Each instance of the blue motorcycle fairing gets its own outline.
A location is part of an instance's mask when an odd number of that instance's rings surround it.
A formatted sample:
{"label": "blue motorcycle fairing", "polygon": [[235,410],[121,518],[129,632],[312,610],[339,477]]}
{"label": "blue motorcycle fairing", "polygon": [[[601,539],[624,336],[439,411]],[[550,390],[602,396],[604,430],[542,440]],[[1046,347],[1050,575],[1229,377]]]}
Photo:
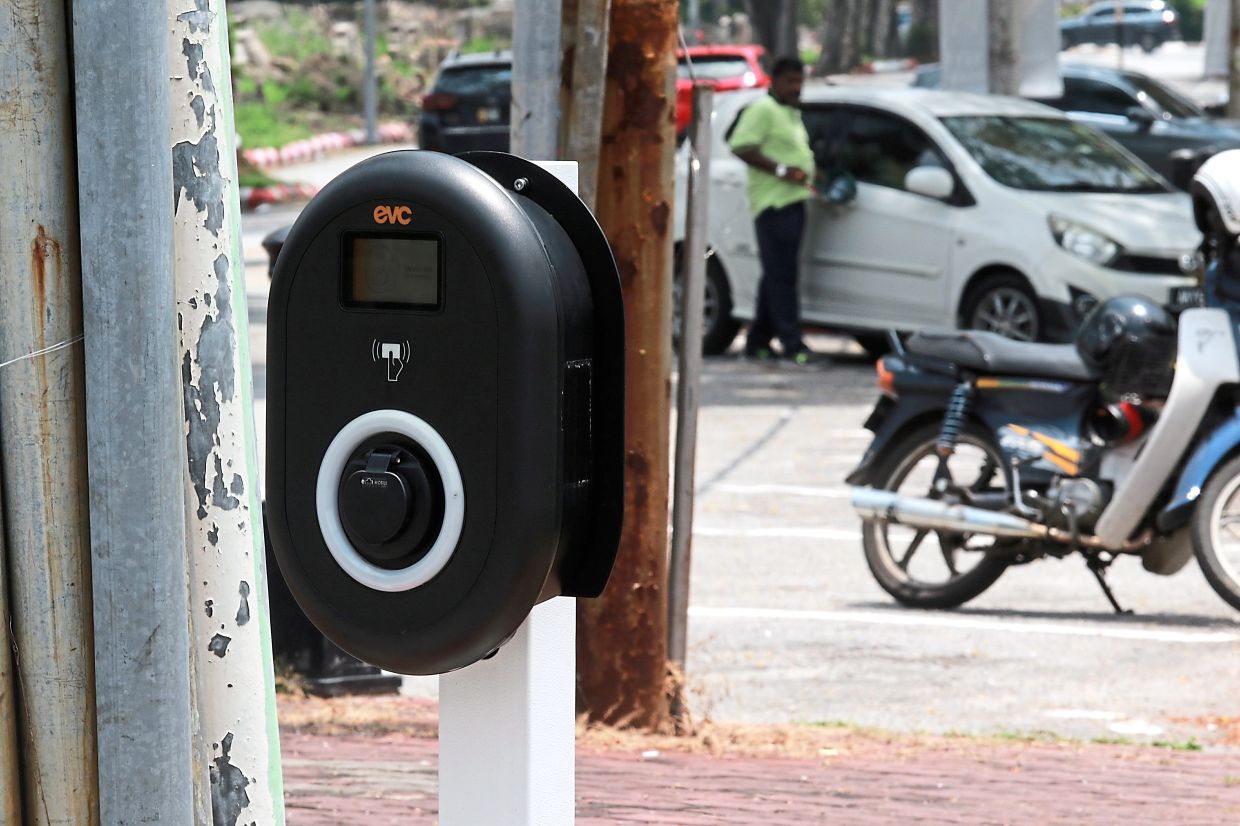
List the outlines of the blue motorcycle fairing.
{"label": "blue motorcycle fairing", "polygon": [[1168,533],[1185,525],[1191,515],[1192,506],[1200,495],[1209,478],[1218,466],[1240,447],[1240,409],[1234,415],[1216,428],[1208,437],[1199,443],[1181,473],[1170,501],[1157,518],[1157,526],[1161,532]]}

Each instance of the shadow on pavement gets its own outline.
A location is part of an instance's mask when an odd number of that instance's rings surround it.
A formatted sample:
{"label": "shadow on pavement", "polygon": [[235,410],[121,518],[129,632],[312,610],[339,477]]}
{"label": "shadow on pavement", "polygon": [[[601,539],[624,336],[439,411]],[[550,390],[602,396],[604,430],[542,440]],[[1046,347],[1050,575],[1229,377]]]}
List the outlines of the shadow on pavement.
{"label": "shadow on pavement", "polygon": [[[1147,612],[1121,615],[1109,610],[1089,611],[1065,611],[1061,612],[1040,610],[966,608],[921,612],[932,616],[978,618],[996,618],[1038,620],[1081,620],[1113,626],[1131,625],[1142,626],[1152,624],[1196,628],[1213,628],[1233,630],[1240,627],[1240,618],[1230,620],[1225,618],[1177,613]],[[912,615],[921,609],[911,609],[884,602],[857,602],[847,604],[849,609],[863,610],[896,614],[907,613]]]}

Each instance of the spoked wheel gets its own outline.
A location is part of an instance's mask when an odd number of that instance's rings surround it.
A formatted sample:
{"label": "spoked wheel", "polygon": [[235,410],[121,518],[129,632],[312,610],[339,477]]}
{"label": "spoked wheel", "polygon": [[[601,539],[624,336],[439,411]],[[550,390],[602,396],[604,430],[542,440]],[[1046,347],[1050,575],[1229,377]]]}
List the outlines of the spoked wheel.
{"label": "spoked wheel", "polygon": [[1196,505],[1192,525],[1192,536],[1195,554],[1205,577],[1215,592],[1233,607],[1240,611],[1240,457],[1225,464],[1207,483]]}
{"label": "spoked wheel", "polygon": [[994,332],[1017,341],[1037,341],[1041,334],[1041,318],[1036,299],[1021,276],[1014,273],[1002,273],[988,278],[970,292],[965,302],[962,315],[964,326],[971,329]]}
{"label": "spoked wheel", "polygon": [[[902,604],[922,608],[954,608],[981,594],[1002,574],[1008,563],[1002,556],[990,554],[997,540],[992,536],[931,530],[874,521],[863,525],[863,544],[868,565],[880,586]],[[964,500],[963,490],[973,494],[1004,492],[1007,488],[1001,457],[989,436],[981,429],[969,427],[963,432],[955,454],[948,460],[949,484],[945,493],[936,492],[934,483],[939,461],[935,446],[940,430],[936,423],[917,430],[895,445],[877,464],[872,479],[873,487],[912,497],[927,497],[952,502]]]}

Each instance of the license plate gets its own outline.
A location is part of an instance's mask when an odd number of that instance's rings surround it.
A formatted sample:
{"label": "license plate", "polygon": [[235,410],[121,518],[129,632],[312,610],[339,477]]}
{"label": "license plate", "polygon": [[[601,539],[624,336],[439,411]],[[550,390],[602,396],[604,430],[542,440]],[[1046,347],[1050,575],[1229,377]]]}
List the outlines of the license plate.
{"label": "license plate", "polygon": [[1174,307],[1181,308],[1199,307],[1204,306],[1204,293],[1202,289],[1198,287],[1176,287],[1171,290],[1170,304]]}
{"label": "license plate", "polygon": [[499,121],[501,116],[499,108],[495,107],[482,107],[477,110],[477,123],[487,123]]}

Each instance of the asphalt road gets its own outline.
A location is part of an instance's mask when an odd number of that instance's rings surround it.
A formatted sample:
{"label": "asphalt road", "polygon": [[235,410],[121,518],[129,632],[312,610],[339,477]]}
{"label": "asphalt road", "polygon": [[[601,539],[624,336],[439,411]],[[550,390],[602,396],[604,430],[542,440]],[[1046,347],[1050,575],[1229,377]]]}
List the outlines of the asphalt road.
{"label": "asphalt road", "polygon": [[[814,348],[836,354],[819,369],[799,371],[752,365],[730,356],[706,360],[701,397],[687,672],[692,711],[721,721],[838,722],[898,731],[1053,734],[1074,737],[1212,743],[1218,735],[1203,718],[1240,715],[1240,616],[1213,594],[1195,565],[1168,579],[1145,573],[1136,560],[1120,560],[1109,576],[1119,599],[1135,616],[1116,616],[1078,557],[1011,569],[986,593],[960,611],[926,612],[900,608],[874,583],[866,567],[843,479],[869,441],[861,426],[875,398],[872,366],[848,340],[824,335],[811,338]],[[265,407],[266,263],[258,243],[266,232],[295,218],[296,207],[280,207],[243,217],[259,447],[263,456]],[[406,693],[434,695],[435,680],[408,680]]]}
{"label": "asphalt road", "polygon": [[[792,373],[721,359],[708,361],[702,393],[688,672],[698,711],[722,720],[840,722],[904,731],[1049,732],[1077,737],[1210,742],[1211,730],[1180,718],[1236,715],[1235,686],[1240,685],[1240,616],[1217,597],[1194,565],[1169,579],[1147,574],[1136,560],[1119,560],[1109,577],[1121,603],[1136,615],[1116,616],[1080,558],[1044,561],[1009,570],[989,591],[961,610],[930,612],[900,608],[875,584],[865,564],[843,477],[860,456],[870,436],[861,427],[875,397],[872,367],[859,355],[840,355],[819,373]],[[821,338],[813,343],[821,349],[843,346],[840,340]]]}

